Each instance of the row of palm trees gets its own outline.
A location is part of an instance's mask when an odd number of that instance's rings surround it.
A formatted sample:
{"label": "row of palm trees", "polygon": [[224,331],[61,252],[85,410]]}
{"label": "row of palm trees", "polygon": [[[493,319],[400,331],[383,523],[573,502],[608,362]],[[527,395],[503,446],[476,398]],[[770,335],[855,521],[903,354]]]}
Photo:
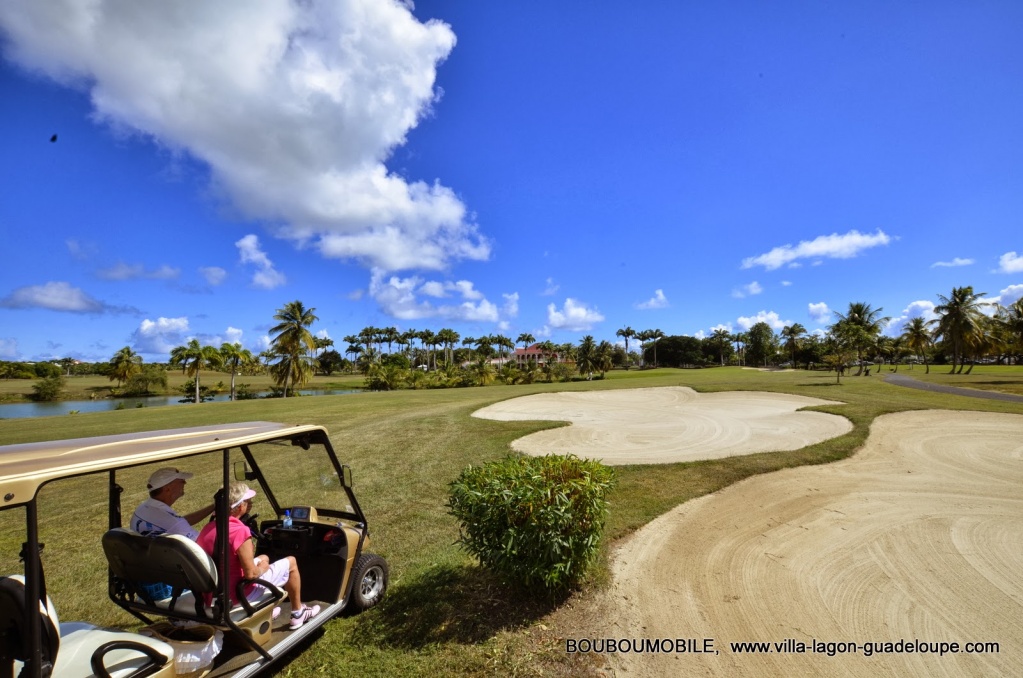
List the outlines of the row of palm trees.
{"label": "row of palm trees", "polygon": [[[882,336],[883,331],[891,319],[881,315],[884,310],[863,302],[850,303],[846,313],[836,313],[838,320],[829,327],[826,339],[833,353],[840,354],[844,350],[855,354],[859,368],[857,375],[863,373],[865,357],[893,358],[908,352],[921,357],[929,374],[929,357],[933,350],[940,349],[951,358],[951,373],[969,374],[975,362],[985,356],[1023,351],[1023,298],[1007,306],[996,305],[993,313],[985,312],[984,293],[975,292],[972,286],[955,287],[949,296],[938,295],[939,303],[934,309],[935,318],[930,320],[919,317],[909,319],[899,337]],[[780,334],[795,361],[795,353],[807,329],[798,323],[783,328]]]}

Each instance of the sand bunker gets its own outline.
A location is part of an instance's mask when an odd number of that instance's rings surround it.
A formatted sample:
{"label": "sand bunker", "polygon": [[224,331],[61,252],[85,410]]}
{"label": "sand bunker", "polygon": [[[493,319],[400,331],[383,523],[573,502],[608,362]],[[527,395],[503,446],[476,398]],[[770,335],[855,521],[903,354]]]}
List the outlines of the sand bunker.
{"label": "sand bunker", "polygon": [[539,394],[507,400],[476,411],[472,416],[498,420],[547,420],[570,421],[571,426],[534,433],[514,441],[511,447],[526,454],[573,453],[581,457],[597,458],[610,465],[677,462],[724,457],[770,451],[793,450],[843,434],[851,430],[851,423],[843,417],[817,412],[796,411],[809,406],[840,403],[795,395],[761,392],[733,392],[700,394],[687,387],[657,388]]}
{"label": "sand bunker", "polygon": [[[887,415],[876,420],[864,448],[847,460],[824,466],[791,469],[752,478],[683,505],[647,525],[616,550],[613,563],[614,588],[598,604],[607,611],[607,627],[586,632],[614,638],[713,638],[717,654],[620,654],[609,658],[623,676],[699,675],[990,676],[1023,675],[1023,433],[1023,416],[975,412],[926,411]],[[1000,651],[977,654],[845,654],[781,653],[772,646],[788,639],[804,642],[896,642],[901,639],[937,642],[999,642]],[[772,642],[770,653],[736,654],[728,644],[740,641]]]}

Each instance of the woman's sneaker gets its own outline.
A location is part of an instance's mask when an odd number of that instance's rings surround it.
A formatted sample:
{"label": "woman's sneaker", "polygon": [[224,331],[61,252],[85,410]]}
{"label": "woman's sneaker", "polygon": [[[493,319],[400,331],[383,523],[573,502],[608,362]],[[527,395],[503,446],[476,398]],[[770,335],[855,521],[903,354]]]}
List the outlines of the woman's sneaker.
{"label": "woman's sneaker", "polygon": [[315,605],[311,606],[304,605],[302,609],[291,613],[290,622],[289,626],[290,630],[295,630],[301,627],[305,622],[314,617],[320,612],[320,605]]}

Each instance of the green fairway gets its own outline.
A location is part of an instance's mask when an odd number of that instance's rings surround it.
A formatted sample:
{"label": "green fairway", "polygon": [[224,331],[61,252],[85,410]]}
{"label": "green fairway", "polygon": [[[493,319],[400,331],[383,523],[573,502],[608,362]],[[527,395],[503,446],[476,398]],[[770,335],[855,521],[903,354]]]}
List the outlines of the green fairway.
{"label": "green fairway", "polygon": [[[342,460],[353,468],[356,493],[369,519],[374,550],[389,559],[392,570],[391,589],[381,606],[363,615],[330,621],[323,637],[281,670],[281,675],[380,676],[423,675],[567,675],[574,670],[560,647],[549,642],[557,633],[570,634],[572,629],[553,629],[547,616],[557,605],[508,590],[479,570],[454,544],[458,528],[444,507],[448,485],[466,465],[503,457],[515,437],[560,424],[548,422],[499,422],[469,417],[474,410],[499,400],[539,392],[685,385],[700,391],[758,390],[792,393],[846,403],[817,409],[847,417],[854,425],[849,434],[799,450],[670,465],[618,467],[619,484],[612,497],[608,528],[612,539],[625,535],[681,502],[716,490],[745,477],[786,467],[827,462],[850,455],[865,439],[871,420],[882,414],[913,409],[968,409],[1023,414],[1023,404],[949,396],[890,385],[875,377],[845,378],[836,385],[834,373],[793,371],[765,372],[735,368],[612,372],[606,380],[424,391],[403,391],[217,403],[119,411],[40,419],[0,420],[0,439],[4,444],[186,426],[254,420],[325,425]],[[132,626],[133,621],[105,597],[106,575],[98,540],[106,525],[105,477],[66,480],[44,490],[45,513],[41,516],[47,584],[63,619],[85,618],[103,623]],[[5,572],[21,571],[16,558],[22,525],[0,525],[0,552]],[[124,506],[129,510],[143,497],[144,471],[125,474]],[[209,501],[197,476],[177,508],[191,510]],[[600,570],[590,585],[600,586],[607,574]],[[921,377],[922,365],[906,374]],[[1023,381],[1021,373],[1000,378]],[[198,461],[190,471],[204,472]]]}

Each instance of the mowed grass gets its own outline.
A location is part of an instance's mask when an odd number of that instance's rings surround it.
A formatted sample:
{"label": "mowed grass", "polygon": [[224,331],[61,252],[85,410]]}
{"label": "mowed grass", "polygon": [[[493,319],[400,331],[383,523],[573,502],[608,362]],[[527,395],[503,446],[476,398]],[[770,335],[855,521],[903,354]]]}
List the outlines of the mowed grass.
{"label": "mowed grass", "polygon": [[[854,424],[850,434],[799,450],[692,463],[618,467],[619,484],[612,497],[607,533],[615,540],[679,504],[755,474],[798,465],[824,463],[850,455],[865,440],[871,420],[884,413],[930,408],[969,409],[1023,414],[1023,404],[949,396],[890,385],[875,377],[845,378],[837,385],[833,372],[761,372],[730,367],[704,370],[662,370],[615,372],[602,381],[425,391],[405,391],[151,408],[31,420],[0,420],[0,442],[11,443],[248,420],[322,424],[329,429],[334,447],[354,471],[357,496],[369,518],[374,550],[387,558],[392,568],[391,589],[380,607],[361,615],[337,619],[326,625],[324,635],[278,670],[287,676],[571,675],[583,668],[564,654],[559,639],[579,630],[558,628],[548,615],[565,602],[537,599],[507,587],[483,572],[456,546],[457,525],[445,508],[448,485],[465,466],[503,457],[514,438],[559,424],[550,422],[497,422],[471,418],[472,411],[496,401],[537,392],[687,385],[699,391],[755,390],[794,393],[845,403],[813,408],[847,417]],[[89,477],[58,483],[45,490],[44,534],[47,583],[64,620],[78,618],[128,626],[134,623],[105,597],[105,568],[98,540],[106,525],[105,478]],[[0,556],[5,571],[19,571],[20,525],[12,525],[7,513],[0,532]],[[142,498],[145,469],[123,477],[125,511]],[[179,505],[189,510],[206,502],[211,490],[197,475]],[[600,587],[607,577],[603,567],[588,585]],[[189,470],[212,475],[200,459]]]}
{"label": "mowed grass", "polygon": [[1023,395],[1023,365],[1002,366],[994,365],[975,365],[970,374],[950,374],[950,365],[931,365],[928,375],[923,365],[917,365],[912,369],[900,368],[898,373],[931,383],[944,385],[995,391],[1019,395]]}

